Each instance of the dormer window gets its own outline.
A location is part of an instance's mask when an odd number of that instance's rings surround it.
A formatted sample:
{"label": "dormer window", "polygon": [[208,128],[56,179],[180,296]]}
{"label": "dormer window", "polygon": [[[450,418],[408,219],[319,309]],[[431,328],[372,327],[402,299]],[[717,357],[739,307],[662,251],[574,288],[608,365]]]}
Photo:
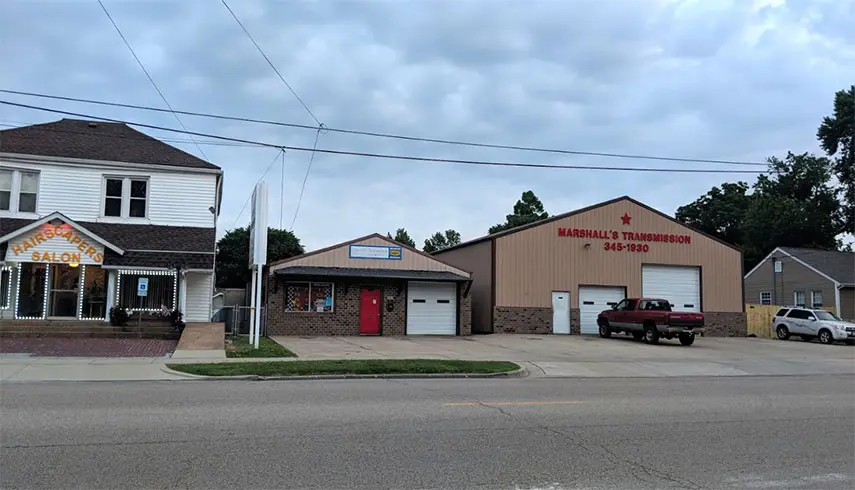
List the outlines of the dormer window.
{"label": "dormer window", "polygon": [[148,191],[148,179],[144,178],[108,177],[105,180],[105,188],[103,215],[107,217],[143,218],[147,217]]}
{"label": "dormer window", "polygon": [[5,169],[0,169],[0,211],[5,211],[27,213],[36,213],[36,208],[39,183],[39,172]]}

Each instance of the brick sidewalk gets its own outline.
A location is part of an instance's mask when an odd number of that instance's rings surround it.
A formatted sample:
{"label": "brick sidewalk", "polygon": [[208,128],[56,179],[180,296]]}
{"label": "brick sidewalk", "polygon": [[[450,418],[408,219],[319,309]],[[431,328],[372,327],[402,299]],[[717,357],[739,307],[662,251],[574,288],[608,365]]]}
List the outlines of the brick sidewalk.
{"label": "brick sidewalk", "polygon": [[178,342],[174,340],[146,339],[111,339],[89,338],[2,338],[0,342],[0,354],[28,354],[36,356],[55,357],[162,357],[172,354]]}

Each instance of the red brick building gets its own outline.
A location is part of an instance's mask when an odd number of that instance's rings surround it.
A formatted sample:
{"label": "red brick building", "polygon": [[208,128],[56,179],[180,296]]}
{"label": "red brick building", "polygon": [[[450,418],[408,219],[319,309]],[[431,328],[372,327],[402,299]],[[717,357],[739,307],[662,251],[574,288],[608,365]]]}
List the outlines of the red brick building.
{"label": "red brick building", "polygon": [[470,273],[378,234],[367,236],[271,264],[269,268],[267,307],[267,335],[471,335]]}

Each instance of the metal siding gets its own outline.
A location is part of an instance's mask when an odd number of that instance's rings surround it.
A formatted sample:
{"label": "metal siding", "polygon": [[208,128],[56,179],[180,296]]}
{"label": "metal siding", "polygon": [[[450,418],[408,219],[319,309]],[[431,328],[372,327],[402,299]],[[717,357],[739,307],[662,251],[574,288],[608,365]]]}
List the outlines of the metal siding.
{"label": "metal siding", "polygon": [[784,254],[777,252],[771,255],[782,262],[782,273],[773,274],[773,266],[771,258],[760,265],[748,278],[744,280],[747,304],[760,304],[760,292],[765,291],[772,292],[773,304],[780,305],[789,305],[794,303],[794,291],[804,291],[806,303],[811,301],[811,291],[817,290],[822,291],[824,306],[835,306],[835,285],[828,279],[818,274]]}
{"label": "metal siding", "polygon": [[432,271],[445,271],[469,277],[469,273],[465,271],[442,263],[429,257],[403,247],[401,260],[350,259],[349,252],[350,245],[400,246],[397,242],[374,237],[361,241],[339,247],[328,251],[299,258],[271,267],[271,272],[282,268],[302,266],[313,267],[329,267],[371,269],[413,270]]}
{"label": "metal siding", "polygon": [[472,332],[485,333],[490,332],[492,313],[492,241],[487,240],[473,245],[435,254],[438,258],[455,266],[471,272],[472,285],[470,289],[472,318]]}
{"label": "metal siding", "polygon": [[[573,308],[578,308],[578,285],[627,286],[627,296],[637,296],[642,294],[641,264],[701,266],[702,270],[702,303],[705,311],[741,312],[743,308],[741,283],[742,279],[741,253],[736,250],[628,201],[624,200],[501,237],[496,239],[496,306],[513,307],[551,307],[551,290],[569,290],[576,293],[571,298]],[[691,244],[651,242],[628,242],[649,244],[649,253],[605,251],[604,240],[593,238],[558,237],[558,228],[571,228],[685,235],[691,236]],[[621,219],[625,212],[632,217],[630,225],[623,225]]]}
{"label": "metal siding", "polygon": [[[42,217],[58,210],[74,221],[104,221],[125,223],[201,227],[213,227],[214,217],[209,208],[215,204],[216,188],[216,175],[155,171],[144,172],[113,167],[95,168],[79,166],[74,167],[44,164],[23,164],[0,161],[0,166],[21,170],[30,169],[40,171],[36,213]],[[105,175],[121,177],[147,177],[149,182],[148,220],[137,219],[102,218],[103,179]],[[20,213],[20,218],[32,218],[32,214]]]}

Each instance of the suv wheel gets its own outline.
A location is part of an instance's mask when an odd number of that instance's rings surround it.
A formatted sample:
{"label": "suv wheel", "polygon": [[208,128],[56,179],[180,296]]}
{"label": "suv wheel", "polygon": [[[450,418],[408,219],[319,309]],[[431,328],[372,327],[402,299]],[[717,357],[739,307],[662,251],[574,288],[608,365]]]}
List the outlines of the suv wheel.
{"label": "suv wheel", "polygon": [[821,329],[818,336],[819,338],[819,343],[828,345],[833,344],[834,340],[832,335],[830,331],[826,329]]}
{"label": "suv wheel", "polygon": [[777,338],[780,340],[788,340],[790,336],[790,333],[787,327],[783,325],[779,325],[776,330]]}
{"label": "suv wheel", "polygon": [[693,343],[695,339],[695,335],[693,334],[680,334],[679,336],[679,340],[682,345],[687,346],[691,346]]}
{"label": "suv wheel", "polygon": [[603,338],[609,338],[611,335],[611,331],[607,320],[601,320],[599,323],[599,335]]}
{"label": "suv wheel", "polygon": [[658,344],[660,337],[658,330],[653,326],[646,326],[644,332],[644,340],[649,344],[653,345]]}

